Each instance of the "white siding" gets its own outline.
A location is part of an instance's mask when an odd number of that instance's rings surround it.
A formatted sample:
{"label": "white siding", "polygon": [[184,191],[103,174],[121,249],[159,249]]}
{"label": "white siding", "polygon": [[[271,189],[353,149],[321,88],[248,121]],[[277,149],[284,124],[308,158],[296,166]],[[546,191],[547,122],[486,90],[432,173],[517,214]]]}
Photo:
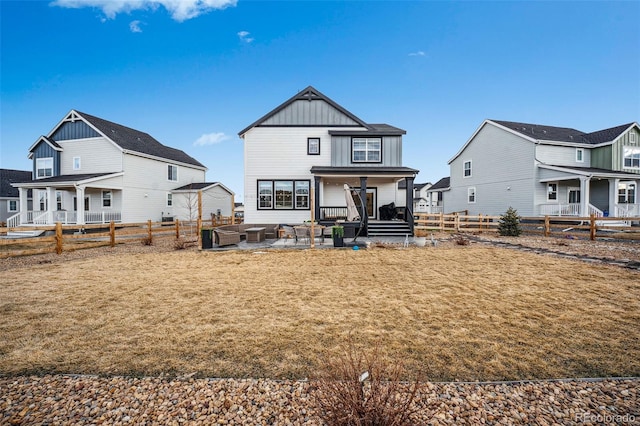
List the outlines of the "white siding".
{"label": "white siding", "polygon": [[168,161],[160,161],[130,154],[125,154],[124,162],[123,217],[123,222],[143,222],[147,220],[160,221],[163,211],[165,215],[168,209],[166,205],[166,194],[176,188],[195,182],[203,182],[205,178],[205,171],[178,164],[178,181],[168,181],[167,176],[167,165],[172,163]]}
{"label": "white siding", "polygon": [[[501,215],[511,206],[518,210],[519,214],[525,216],[534,214],[533,198],[535,162],[534,157],[534,144],[487,123],[476,135],[463,152],[450,163],[451,190],[444,192],[444,204],[447,212],[467,210],[472,214]],[[469,160],[473,163],[471,177],[463,177],[463,164]],[[471,204],[467,200],[469,187],[476,187],[476,202]]]}
{"label": "white siding", "polygon": [[[119,148],[104,138],[92,138],[90,139],[82,139],[63,141],[58,142],[63,148],[61,155],[60,173],[63,175],[78,174],[118,172],[123,170],[122,160],[123,155]],[[73,161],[74,157],[81,157],[81,170],[73,170]]]}

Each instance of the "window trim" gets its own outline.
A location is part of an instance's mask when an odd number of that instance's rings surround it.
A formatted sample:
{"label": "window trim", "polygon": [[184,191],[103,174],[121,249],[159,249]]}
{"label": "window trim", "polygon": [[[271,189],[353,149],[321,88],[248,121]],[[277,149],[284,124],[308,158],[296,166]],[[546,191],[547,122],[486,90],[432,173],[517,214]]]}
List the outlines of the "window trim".
{"label": "window trim", "polygon": [[170,192],[169,191],[166,195],[166,207],[173,207],[173,202],[172,195],[174,195]]}
{"label": "window trim", "polygon": [[[172,182],[177,182],[178,180],[178,166],[174,164],[167,164],[167,181]],[[175,169],[175,178],[173,179],[171,178],[172,176],[171,170],[174,169]]]}
{"label": "window trim", "polygon": [[[621,181],[618,183],[617,194],[617,204],[634,204],[637,200],[638,190],[638,186],[635,181]],[[630,186],[633,186],[633,198],[631,203],[629,201],[630,198],[629,195],[631,193]],[[624,192],[624,196],[625,200],[621,202],[620,196],[620,192],[622,189]]]}
{"label": "window trim", "polygon": [[[623,167],[629,169],[640,169],[640,148],[633,147],[635,148],[624,148],[622,158],[623,163]],[[628,157],[630,161],[630,165],[627,165],[627,161]],[[632,153],[628,156],[625,151]],[[634,166],[634,160],[638,164]]]}
{"label": "window trim", "polygon": [[[8,200],[7,205],[7,211],[10,212],[17,212],[19,203],[18,200]],[[15,206],[15,210],[11,208],[12,202]]]}
{"label": "window trim", "polygon": [[[52,157],[42,157],[40,158],[36,158],[35,162],[36,170],[36,179],[42,179],[46,178],[53,177],[54,171],[54,158]],[[41,167],[37,164],[44,162],[49,162],[50,160],[51,166],[51,167]],[[45,170],[43,171],[49,170],[51,171],[50,175],[46,175],[46,173],[42,176],[40,176],[40,170]]]}
{"label": "window trim", "polygon": [[55,191],[56,201],[56,211],[62,211],[63,209],[63,198],[62,191]]}
{"label": "window trim", "polygon": [[[546,191],[546,198],[548,202],[558,202],[558,182],[547,182]],[[555,185],[555,189],[552,191],[550,191],[551,185]],[[555,194],[555,198],[550,198],[550,194]]]}
{"label": "window trim", "polygon": [[477,196],[476,187],[469,187],[467,191],[467,200],[468,204],[475,204],[477,199]]}
{"label": "window trim", "polygon": [[[307,140],[307,155],[320,155],[321,151],[321,138],[317,137],[308,137]],[[317,152],[312,152],[311,149],[311,145],[312,141],[317,141]]]}
{"label": "window trim", "polygon": [[[379,137],[351,137],[351,162],[359,164],[366,163],[370,163],[377,164],[382,163],[383,142],[383,138]],[[365,155],[365,160],[357,160],[353,157],[356,151],[354,147],[356,140],[363,140],[365,143],[365,147],[364,151]],[[374,141],[379,143],[379,147],[377,150],[369,149],[369,143]],[[378,152],[378,160],[369,160],[369,152]],[[359,153],[363,150],[358,150]]]}
{"label": "window trim", "polygon": [[[468,178],[472,177],[472,160],[465,160],[463,163],[463,178]],[[467,170],[466,166],[468,163],[469,167]],[[468,170],[469,174],[467,176],[467,172]]]}
{"label": "window trim", "polygon": [[40,209],[39,211],[47,211],[48,209],[48,191],[46,190],[38,190],[38,205]]}
{"label": "window trim", "polygon": [[629,134],[629,143],[635,145],[637,141],[636,133],[632,130]]}
{"label": "window trim", "polygon": [[[256,209],[262,211],[266,210],[281,211],[288,211],[297,210],[299,211],[310,210],[310,201],[311,181],[308,179],[258,179],[256,182],[257,197],[256,198]],[[276,207],[277,202],[276,197],[276,182],[286,182],[292,184],[292,190],[291,207]],[[308,188],[306,207],[297,207],[297,183],[306,183],[307,188]],[[268,207],[261,207],[261,196],[260,189],[261,183],[270,183],[270,194],[264,197],[270,197],[270,202]]]}
{"label": "window trim", "polygon": [[575,158],[576,162],[580,163],[584,163],[584,149],[582,148],[576,148],[576,156]]}
{"label": "window trim", "polygon": [[75,157],[73,157],[73,170],[81,170],[81,157],[77,156]]}
{"label": "window trim", "polygon": [[[113,192],[110,190],[102,190],[101,193],[101,202],[102,208],[106,208],[109,209],[113,207]],[[109,194],[110,195],[106,198],[105,199],[105,194]],[[108,201],[108,205],[105,205],[105,201]]]}

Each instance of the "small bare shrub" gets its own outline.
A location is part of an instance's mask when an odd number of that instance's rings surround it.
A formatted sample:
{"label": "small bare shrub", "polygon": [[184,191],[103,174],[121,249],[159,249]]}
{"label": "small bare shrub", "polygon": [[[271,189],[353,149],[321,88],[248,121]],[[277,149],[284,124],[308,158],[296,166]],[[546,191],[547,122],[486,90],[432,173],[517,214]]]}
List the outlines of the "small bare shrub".
{"label": "small bare shrub", "polygon": [[187,248],[189,244],[188,243],[185,239],[181,238],[179,238],[175,240],[174,245],[174,249],[177,250],[183,250]]}
{"label": "small bare shrub", "polygon": [[461,235],[457,235],[454,240],[457,245],[461,245],[464,246],[469,245],[469,240],[465,237]]}
{"label": "small bare shrub", "polygon": [[[416,403],[419,386],[419,379],[412,383],[401,382],[401,378],[405,372],[403,362],[390,362],[382,356],[378,345],[368,354],[357,351],[351,341],[338,355],[328,357],[313,382],[315,388],[313,399],[319,415],[326,424],[334,426],[396,426],[416,424],[416,417],[420,409]],[[421,417],[417,423],[422,423],[425,419]],[[430,410],[430,416],[434,410]]]}
{"label": "small bare shrub", "polygon": [[141,240],[142,244],[146,246],[150,246],[153,245],[153,241],[152,237],[146,236],[148,237],[145,237]]}

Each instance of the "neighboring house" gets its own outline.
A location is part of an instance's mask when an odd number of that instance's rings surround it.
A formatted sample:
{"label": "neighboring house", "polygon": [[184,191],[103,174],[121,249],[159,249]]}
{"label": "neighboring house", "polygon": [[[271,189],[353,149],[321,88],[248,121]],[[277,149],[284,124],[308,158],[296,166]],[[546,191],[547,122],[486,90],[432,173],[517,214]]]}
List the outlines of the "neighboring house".
{"label": "neighboring house", "polygon": [[522,216],[564,215],[569,216],[609,215],[614,216],[639,216],[638,187],[640,183],[640,128],[636,122],[588,133],[569,128],[493,120],[485,120],[471,137],[449,162],[451,174],[450,190],[444,194],[447,211],[469,210],[469,214],[502,215],[511,205]]}
{"label": "neighboring house", "polygon": [[210,220],[212,216],[231,216],[232,212],[233,200],[235,195],[229,188],[218,182],[202,182],[200,183],[191,183],[181,187],[172,190],[171,203],[167,208],[171,213],[170,217],[173,219],[178,219],[182,221],[193,221],[197,220],[199,211],[198,200],[198,193],[201,192],[202,212],[202,220]]}
{"label": "neighboring house", "polygon": [[[149,220],[160,221],[163,215],[171,216],[173,190],[194,182],[205,182],[206,167],[183,151],[165,146],[148,134],[81,112],[72,110],[46,135],[39,137],[29,149],[29,157],[33,162],[33,179],[12,184],[19,192],[19,213],[9,220],[9,226],[62,223],[71,224],[107,223],[111,221],[129,223],[135,223]],[[34,197],[33,209],[29,208],[27,193],[32,189]]]}
{"label": "neighboring house", "polygon": [[[425,213],[429,213],[432,205],[432,198],[431,193],[427,190],[433,185],[429,182],[427,183],[414,183],[413,206],[414,214]],[[395,204],[399,206],[404,206],[406,201],[406,182],[403,180],[398,183],[398,199]]]}
{"label": "neighboring house", "polygon": [[[18,189],[13,187],[12,183],[30,180],[32,175],[31,171],[27,171],[7,169],[0,169],[0,223],[6,223],[8,218],[18,213],[20,202]],[[31,208],[32,204],[31,190],[27,194],[27,200],[28,208]]]}
{"label": "neighboring house", "polygon": [[[386,124],[368,124],[314,88],[309,86],[241,131],[239,135],[244,141],[245,223],[301,223],[311,219],[311,190],[314,190],[314,217],[321,222],[329,223],[346,218],[345,183],[361,195],[355,199],[358,205],[362,199],[366,206],[367,217],[363,219],[368,223],[379,219],[379,207],[397,201],[397,182],[405,180],[408,191],[406,206],[412,211],[413,181],[419,171],[402,165],[402,137],[406,131]],[[413,216],[409,213],[406,217],[407,232],[413,232]]]}
{"label": "neighboring house", "polygon": [[429,209],[428,213],[435,214],[444,213],[444,193],[450,189],[450,177],[444,177],[439,180],[429,188],[428,187],[427,192],[430,196],[432,203]]}

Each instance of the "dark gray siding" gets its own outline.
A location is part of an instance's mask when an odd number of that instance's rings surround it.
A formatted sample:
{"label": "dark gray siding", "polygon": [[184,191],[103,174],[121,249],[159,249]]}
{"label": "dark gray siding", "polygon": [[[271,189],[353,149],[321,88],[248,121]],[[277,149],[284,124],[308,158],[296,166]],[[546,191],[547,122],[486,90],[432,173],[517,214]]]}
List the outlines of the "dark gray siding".
{"label": "dark gray siding", "polygon": [[398,167],[402,166],[402,136],[386,136],[382,137],[382,163],[352,163],[351,156],[352,136],[332,136],[331,145],[331,151],[332,155],[331,160],[331,166],[340,167],[352,166],[353,167],[369,167],[373,166],[377,167],[381,166]]}
{"label": "dark gray siding", "polygon": [[53,176],[58,176],[60,173],[60,153],[54,149],[48,143],[42,142],[33,150],[33,157],[32,170],[34,178],[38,177],[37,176],[36,169],[36,159],[41,158],[46,158],[53,157]]}
{"label": "dark gray siding", "polygon": [[50,138],[56,141],[79,139],[98,137],[100,136],[97,132],[84,122],[79,120],[74,122],[67,122],[62,124]]}
{"label": "dark gray siding", "polygon": [[604,211],[609,209],[609,180],[591,180],[590,185],[590,203],[599,209]]}
{"label": "dark gray siding", "polygon": [[329,104],[323,101],[316,101],[298,100],[289,105],[263,122],[261,125],[282,126],[292,125],[299,126],[359,126],[361,125],[343,113]]}

